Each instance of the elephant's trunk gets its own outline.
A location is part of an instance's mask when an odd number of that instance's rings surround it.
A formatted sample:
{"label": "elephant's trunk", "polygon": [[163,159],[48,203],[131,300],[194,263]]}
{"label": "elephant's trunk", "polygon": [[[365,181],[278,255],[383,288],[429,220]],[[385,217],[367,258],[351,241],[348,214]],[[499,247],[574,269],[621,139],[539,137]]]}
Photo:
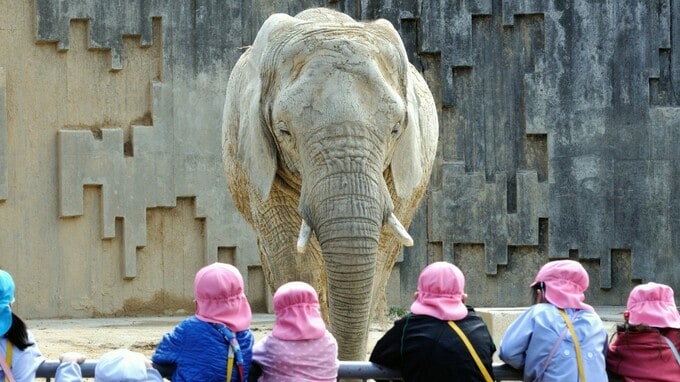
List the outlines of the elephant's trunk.
{"label": "elephant's trunk", "polygon": [[352,254],[352,250],[364,252],[367,239],[359,239],[345,238],[338,241],[334,241],[322,247],[326,266],[328,287],[328,295],[331,331],[338,340],[339,346],[338,355],[341,360],[364,360],[366,356],[366,345],[371,317],[371,311],[373,290],[372,289],[375,270],[377,245],[373,254],[360,255]]}
{"label": "elephant's trunk", "polygon": [[381,228],[385,218],[391,211],[391,202],[381,177],[377,180],[362,174],[351,174],[342,173],[323,177],[314,186],[315,191],[301,205],[303,219],[309,222],[320,244],[325,264],[331,330],[338,340],[340,360],[364,360],[366,356],[366,344],[370,320],[376,262]]}

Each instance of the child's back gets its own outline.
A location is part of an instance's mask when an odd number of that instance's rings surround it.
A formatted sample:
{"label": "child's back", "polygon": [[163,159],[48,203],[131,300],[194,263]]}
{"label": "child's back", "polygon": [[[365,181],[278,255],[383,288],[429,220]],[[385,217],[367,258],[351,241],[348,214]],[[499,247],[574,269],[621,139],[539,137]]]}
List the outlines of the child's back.
{"label": "child's back", "polygon": [[45,359],[36,345],[35,340],[23,321],[11,311],[11,305],[14,301],[15,284],[10,274],[3,270],[0,270],[0,356],[4,363],[0,369],[0,378],[4,381],[6,377],[5,368],[8,369],[7,373],[11,373],[16,382],[34,381],[36,370]]}
{"label": "child's back", "polygon": [[331,333],[327,330],[320,314],[320,309],[316,291],[308,284],[301,282],[290,282],[281,286],[276,292],[273,298],[274,309],[276,314],[276,320],[271,334],[254,346],[253,353],[253,359],[261,366],[263,374],[258,381],[292,382],[298,381],[335,382],[339,363],[337,359],[337,342]]}
{"label": "child's back", "polygon": [[196,306],[196,315],[186,319],[176,326],[173,332],[164,335],[152,357],[153,362],[159,364],[173,364],[175,368],[172,381],[216,381],[223,382],[227,377],[227,373],[231,372],[231,381],[247,381],[252,355],[253,335],[249,328],[252,315],[248,302],[243,292],[243,280],[238,270],[229,264],[215,263],[198,270],[194,283],[194,291]]}
{"label": "child's back", "polygon": [[585,297],[584,293],[589,285],[589,276],[580,263],[572,260],[560,260],[547,263],[540,270],[531,286],[535,296],[535,303],[507,328],[500,345],[500,358],[515,368],[524,368],[524,380],[561,381],[579,381],[579,374],[583,374],[586,381],[608,381],[605,365],[607,333],[601,320],[590,305],[584,303]]}
{"label": "child's back", "polygon": [[609,345],[607,356],[607,367],[610,372],[626,381],[646,381],[663,382],[680,381],[680,356],[677,351],[680,347],[680,314],[675,303],[674,292],[669,285],[650,282],[635,287],[629,295],[626,312],[624,314],[625,324],[617,326],[617,331]]}

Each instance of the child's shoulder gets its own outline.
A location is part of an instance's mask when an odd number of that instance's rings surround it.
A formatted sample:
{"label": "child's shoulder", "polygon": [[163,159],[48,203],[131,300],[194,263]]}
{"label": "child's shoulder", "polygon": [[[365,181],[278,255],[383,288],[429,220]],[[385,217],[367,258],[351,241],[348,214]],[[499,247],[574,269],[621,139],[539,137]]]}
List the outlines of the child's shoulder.
{"label": "child's shoulder", "polygon": [[203,323],[208,324],[208,323],[200,319],[197,316],[193,315],[195,316],[190,316],[182,320],[179,324],[180,325],[200,324]]}
{"label": "child's shoulder", "polygon": [[[541,320],[555,322],[563,322],[564,319],[560,313],[560,309],[553,304],[545,303],[533,304],[524,314],[535,320]],[[576,310],[568,316],[572,316],[572,320],[582,320],[590,322],[593,324],[598,324],[602,325],[601,320],[598,314],[592,311],[584,310]],[[568,311],[572,311],[571,309],[567,309]]]}
{"label": "child's shoulder", "polygon": [[547,303],[537,303],[529,307],[520,315],[526,319],[549,319],[551,320],[558,317],[561,317],[557,307],[551,304]]}
{"label": "child's shoulder", "polygon": [[237,332],[236,331],[236,336],[240,338],[250,337],[254,337],[254,335],[251,329],[249,328],[247,328],[241,331]]}
{"label": "child's shoulder", "polygon": [[195,316],[191,316],[186,318],[181,321],[176,325],[175,330],[190,330],[195,328],[199,328],[203,329],[204,326],[210,326],[211,324],[198,318]]}

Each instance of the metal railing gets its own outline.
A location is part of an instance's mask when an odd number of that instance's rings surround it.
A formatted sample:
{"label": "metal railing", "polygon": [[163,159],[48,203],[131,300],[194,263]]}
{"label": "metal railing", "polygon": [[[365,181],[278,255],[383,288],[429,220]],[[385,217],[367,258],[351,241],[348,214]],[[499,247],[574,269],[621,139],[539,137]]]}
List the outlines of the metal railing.
{"label": "metal railing", "polygon": [[[338,380],[349,379],[359,379],[365,381],[375,379],[379,379],[385,381],[403,381],[399,372],[370,362],[356,361],[340,361],[340,365],[338,373]],[[522,372],[504,364],[494,364],[494,376],[496,381],[522,381]],[[51,381],[54,377],[60,361],[54,360],[47,360],[38,369],[36,373],[36,378],[42,378],[46,381]],[[82,373],[84,378],[93,378],[97,360],[87,360],[81,366]],[[158,365],[153,366],[168,380],[172,375],[172,369]]]}

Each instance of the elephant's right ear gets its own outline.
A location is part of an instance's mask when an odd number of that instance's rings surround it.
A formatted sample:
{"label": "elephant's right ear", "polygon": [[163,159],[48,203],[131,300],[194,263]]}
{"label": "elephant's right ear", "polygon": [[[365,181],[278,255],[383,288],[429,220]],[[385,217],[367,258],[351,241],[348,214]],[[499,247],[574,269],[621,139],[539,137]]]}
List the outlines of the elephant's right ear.
{"label": "elephant's right ear", "polygon": [[273,95],[271,79],[275,74],[272,70],[272,53],[280,42],[281,33],[291,25],[300,22],[287,14],[274,14],[267,19],[260,29],[252,45],[241,57],[232,71],[228,87],[223,118],[224,122],[224,150],[236,150],[230,154],[236,158],[247,175],[243,181],[248,182],[262,200],[266,200],[271,190],[277,167],[277,157],[276,144],[268,126],[269,110],[269,103]]}
{"label": "elephant's right ear", "polygon": [[243,107],[250,109],[242,116],[241,127],[239,130],[237,153],[237,158],[242,162],[247,173],[251,184],[256,190],[262,200],[267,200],[272,186],[276,171],[277,165],[276,157],[277,157],[274,141],[264,120],[261,116],[262,111],[259,101],[259,91],[253,99],[249,96],[243,98],[252,100]]}
{"label": "elephant's right ear", "polygon": [[227,171],[227,176],[234,177],[229,181],[244,186],[248,185],[257,192],[260,199],[264,200],[268,198],[276,171],[276,155],[274,143],[261,116],[260,97],[261,89],[259,75],[253,76],[252,52],[248,50],[241,57],[232,70],[227,89],[223,114],[223,154]]}

